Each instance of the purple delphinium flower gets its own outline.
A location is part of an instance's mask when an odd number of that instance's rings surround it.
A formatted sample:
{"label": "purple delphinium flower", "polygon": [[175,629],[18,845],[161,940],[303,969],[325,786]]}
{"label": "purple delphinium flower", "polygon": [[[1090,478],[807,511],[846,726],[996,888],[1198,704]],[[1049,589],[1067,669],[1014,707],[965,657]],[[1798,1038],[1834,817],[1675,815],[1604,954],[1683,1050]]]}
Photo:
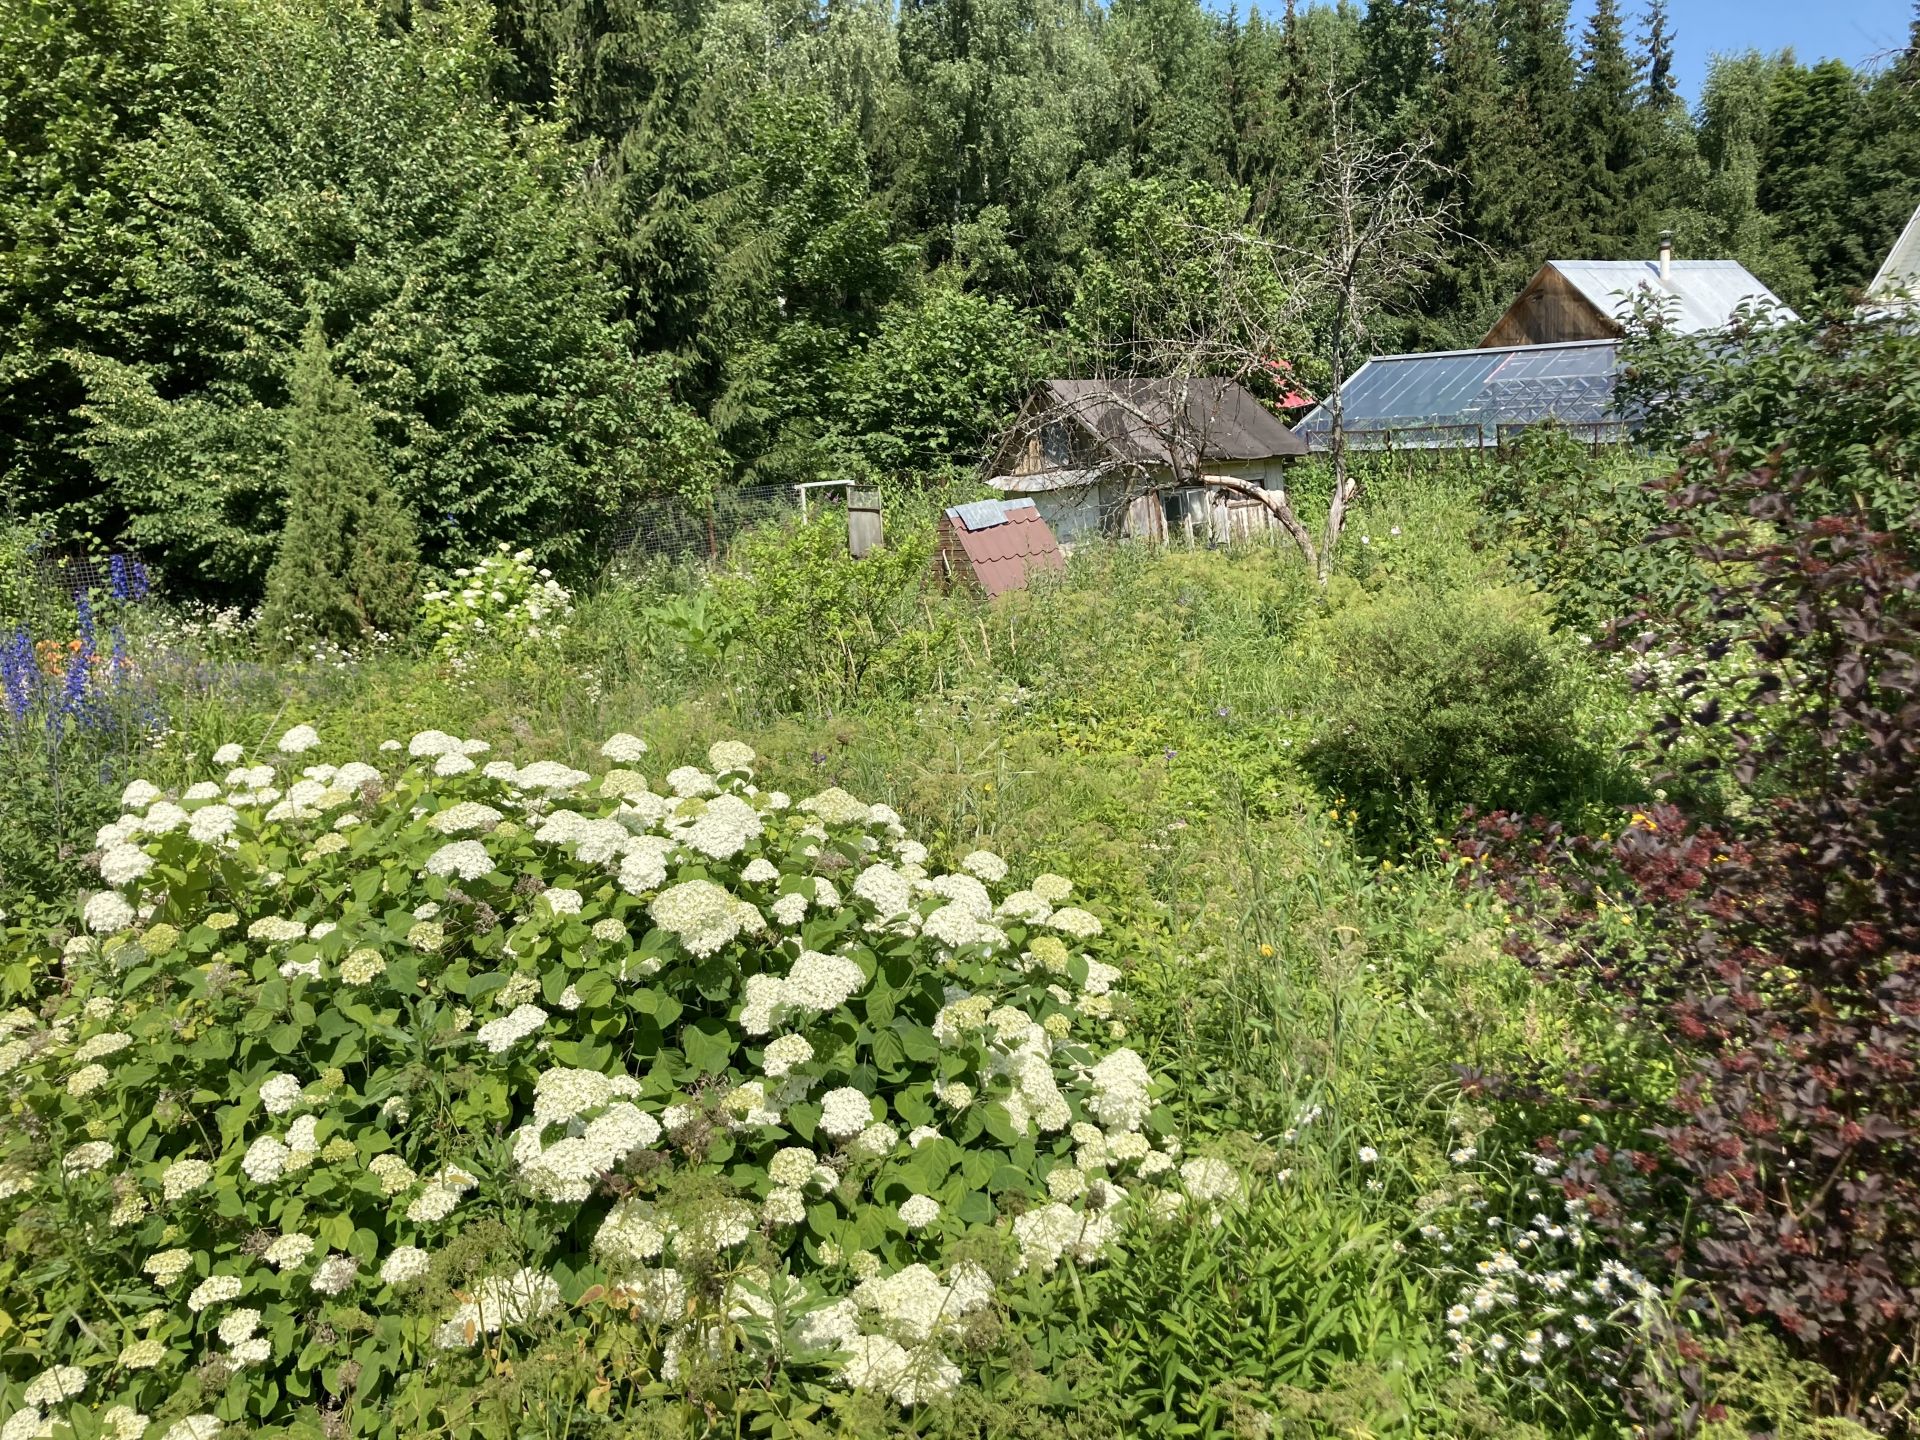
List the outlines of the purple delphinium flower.
{"label": "purple delphinium flower", "polygon": [[16,725],[24,719],[40,688],[41,678],[32,641],[26,630],[18,629],[0,645],[0,684],[4,689],[8,713]]}

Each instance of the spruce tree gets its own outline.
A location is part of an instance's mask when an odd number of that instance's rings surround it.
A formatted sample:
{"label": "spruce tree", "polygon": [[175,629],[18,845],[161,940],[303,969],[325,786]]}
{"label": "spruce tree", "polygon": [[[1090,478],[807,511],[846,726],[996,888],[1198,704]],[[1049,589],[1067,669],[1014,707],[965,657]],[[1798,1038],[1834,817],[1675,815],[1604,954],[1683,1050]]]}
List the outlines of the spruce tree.
{"label": "spruce tree", "polygon": [[1646,99],[1651,108],[1663,112],[1680,101],[1673,77],[1674,35],[1669,26],[1665,0],[1651,0],[1647,14],[1646,45]]}
{"label": "spruce tree", "polygon": [[1541,217],[1533,207],[1536,153],[1530,113],[1514,103],[1503,78],[1493,9],[1483,0],[1445,0],[1441,18],[1440,59],[1433,106],[1436,158],[1449,173],[1456,235],[1436,263],[1434,277],[1424,296],[1426,313],[1414,326],[1408,340],[1423,349],[1474,345],[1543,258],[1533,252]]}
{"label": "spruce tree", "polygon": [[290,646],[318,638],[350,645],[378,631],[396,635],[409,629],[416,602],[417,541],[414,523],[397,498],[381,464],[369,416],[351,382],[335,373],[318,313],[309,319],[292,375],[285,475],[287,518],[269,576],[260,629],[272,645]]}
{"label": "spruce tree", "polygon": [[1647,226],[1642,194],[1646,184],[1647,127],[1641,110],[1639,69],[1628,49],[1617,0],[1597,0],[1584,35],[1575,109],[1587,238],[1599,258],[1615,258],[1633,252]]}
{"label": "spruce tree", "polygon": [[1535,265],[1547,258],[1575,256],[1584,249],[1585,227],[1577,210],[1582,178],[1575,142],[1574,90],[1575,64],[1567,33],[1568,6],[1565,0],[1515,0],[1494,8],[1514,116],[1523,123],[1534,152],[1523,203],[1534,222],[1526,241],[1531,253],[1526,258]]}
{"label": "spruce tree", "polygon": [[1417,124],[1411,115],[1403,116],[1403,111],[1424,111],[1434,72],[1437,29],[1433,0],[1369,0],[1361,27],[1364,55],[1362,96],[1377,127],[1390,134]]}

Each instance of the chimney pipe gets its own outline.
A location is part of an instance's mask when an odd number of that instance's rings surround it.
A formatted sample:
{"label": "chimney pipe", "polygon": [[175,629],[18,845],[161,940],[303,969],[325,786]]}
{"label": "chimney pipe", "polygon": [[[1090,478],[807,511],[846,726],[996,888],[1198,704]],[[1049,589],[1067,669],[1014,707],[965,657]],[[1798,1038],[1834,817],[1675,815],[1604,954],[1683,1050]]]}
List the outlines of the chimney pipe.
{"label": "chimney pipe", "polygon": [[1660,278],[1664,281],[1669,278],[1673,253],[1673,231],[1664,229],[1660,236],[1658,256],[1658,270]]}

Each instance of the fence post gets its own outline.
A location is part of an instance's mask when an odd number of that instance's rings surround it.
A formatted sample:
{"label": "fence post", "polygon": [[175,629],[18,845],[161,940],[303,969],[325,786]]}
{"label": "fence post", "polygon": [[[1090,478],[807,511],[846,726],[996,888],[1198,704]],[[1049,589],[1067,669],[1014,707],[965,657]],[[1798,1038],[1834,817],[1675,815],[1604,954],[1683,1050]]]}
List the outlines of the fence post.
{"label": "fence post", "polygon": [[871,550],[883,543],[881,496],[879,490],[849,487],[846,500],[849,555],[855,559],[864,558]]}

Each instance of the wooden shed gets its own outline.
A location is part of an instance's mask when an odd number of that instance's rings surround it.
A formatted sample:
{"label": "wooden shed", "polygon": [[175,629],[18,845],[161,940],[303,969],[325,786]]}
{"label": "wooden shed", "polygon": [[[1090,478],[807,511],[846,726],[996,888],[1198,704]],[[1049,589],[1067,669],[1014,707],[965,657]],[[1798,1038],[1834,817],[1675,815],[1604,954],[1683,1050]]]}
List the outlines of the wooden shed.
{"label": "wooden shed", "polygon": [[1094,535],[1220,543],[1262,535],[1278,526],[1262,502],[1192,482],[1202,472],[1230,476],[1272,491],[1284,489],[1286,465],[1306,453],[1306,444],[1239,383],[1211,376],[1182,379],[1051,380],[1037,389],[1002,445],[991,484],[1002,493],[1031,500],[1060,542]]}
{"label": "wooden shed", "polygon": [[990,499],[946,508],[937,526],[936,577],[943,585],[972,584],[990,598],[1011,590],[1025,588],[1032,574],[1064,570],[1065,559],[1052,532],[1031,499],[994,500]]}
{"label": "wooden shed", "polygon": [[1670,327],[1683,335],[1724,329],[1743,305],[1766,305],[1787,319],[1793,315],[1764,284],[1734,260],[1675,260],[1664,244],[1658,258],[1650,261],[1548,260],[1479,343],[1482,349],[1620,339],[1635,305],[1645,297],[1658,305]]}

